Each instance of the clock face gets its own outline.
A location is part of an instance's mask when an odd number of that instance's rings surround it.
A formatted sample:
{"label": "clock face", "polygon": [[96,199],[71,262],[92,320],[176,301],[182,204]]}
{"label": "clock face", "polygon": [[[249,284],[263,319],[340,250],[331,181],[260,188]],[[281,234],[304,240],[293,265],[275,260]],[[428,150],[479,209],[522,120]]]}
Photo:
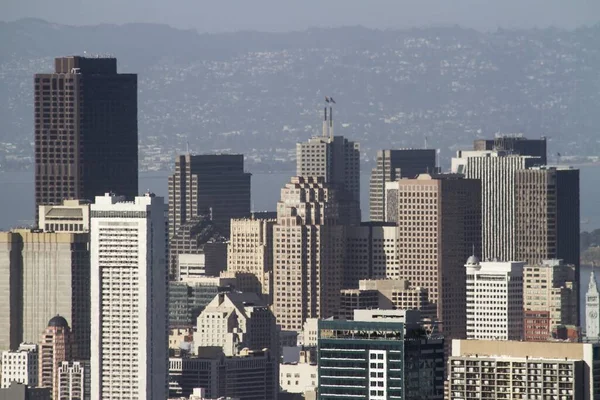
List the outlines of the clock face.
{"label": "clock face", "polygon": [[593,310],[589,312],[588,315],[591,319],[596,319],[598,316],[598,312]]}

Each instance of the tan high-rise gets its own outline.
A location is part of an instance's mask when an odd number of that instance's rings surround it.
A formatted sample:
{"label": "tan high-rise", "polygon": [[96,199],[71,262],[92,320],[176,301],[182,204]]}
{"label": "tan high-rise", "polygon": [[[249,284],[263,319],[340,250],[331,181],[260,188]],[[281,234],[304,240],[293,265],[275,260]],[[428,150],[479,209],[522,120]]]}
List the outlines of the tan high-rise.
{"label": "tan high-rise", "polygon": [[281,191],[281,198],[277,206],[277,223],[274,227],[274,277],[273,308],[278,324],[285,330],[301,331],[304,321],[308,318],[326,318],[336,315],[339,306],[345,245],[344,226],[338,225],[339,219],[338,204],[335,190],[321,178],[313,178],[294,177]]}
{"label": "tan high-rise", "polygon": [[69,361],[72,357],[72,339],[70,330],[67,321],[62,317],[58,315],[49,320],[47,328],[42,332],[39,348],[39,376],[38,383],[40,387],[45,387],[52,388],[53,399],[58,400],[59,386],[59,369],[63,361]]}
{"label": "tan high-rise", "polygon": [[273,230],[276,220],[269,215],[263,215],[256,213],[249,218],[231,219],[231,226],[230,241],[228,247],[228,259],[227,264],[228,272],[234,272],[237,279],[237,289],[243,292],[253,292],[261,295],[268,304],[272,304],[273,283],[272,279],[273,257]]}
{"label": "tan high-rise", "polygon": [[542,340],[548,340],[551,336],[553,327],[557,325],[576,325],[578,306],[576,284],[575,265],[565,263],[560,260],[547,260],[540,264],[526,265],[523,272],[523,294],[524,322],[524,339],[529,341]]}
{"label": "tan high-rise", "polygon": [[460,338],[466,336],[466,323],[465,312],[466,302],[465,291],[466,279],[464,262],[473,252],[478,253],[481,247],[481,187],[478,180],[464,178],[455,174],[440,175],[420,174],[417,179],[403,179],[399,180],[398,201],[399,247],[398,256],[399,279],[409,280],[412,286],[422,287],[427,290],[430,303],[437,308],[437,316],[445,336],[451,338]]}

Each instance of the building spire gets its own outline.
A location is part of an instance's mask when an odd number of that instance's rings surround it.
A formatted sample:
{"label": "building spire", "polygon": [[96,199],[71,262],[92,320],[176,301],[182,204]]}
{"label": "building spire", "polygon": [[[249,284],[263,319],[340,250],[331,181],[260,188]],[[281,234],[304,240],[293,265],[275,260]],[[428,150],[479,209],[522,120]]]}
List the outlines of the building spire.
{"label": "building spire", "polygon": [[588,288],[588,292],[593,291],[598,292],[598,288],[594,270],[592,269]]}

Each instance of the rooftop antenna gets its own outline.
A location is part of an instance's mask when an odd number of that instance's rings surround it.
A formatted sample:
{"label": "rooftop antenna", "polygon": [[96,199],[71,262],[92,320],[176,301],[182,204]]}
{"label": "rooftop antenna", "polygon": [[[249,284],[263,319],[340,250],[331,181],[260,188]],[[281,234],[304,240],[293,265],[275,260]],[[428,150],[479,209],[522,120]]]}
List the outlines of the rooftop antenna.
{"label": "rooftop antenna", "polygon": [[561,153],[559,152],[557,152],[557,165],[560,165],[561,161]]}
{"label": "rooftop antenna", "polygon": [[[327,118],[327,106],[325,106],[324,108],[324,112],[323,131],[323,136],[326,137],[328,136],[327,129],[328,129]],[[326,102],[329,102],[328,98],[326,96]]]}
{"label": "rooftop antenna", "polygon": [[426,136],[424,136],[424,149],[427,149],[428,147],[428,137]]}
{"label": "rooftop antenna", "polygon": [[186,141],[186,153],[189,155],[190,154],[189,149],[189,141]]}
{"label": "rooftop antenna", "polygon": [[330,105],[330,118],[329,123],[330,121],[329,128],[329,134],[331,139],[333,139],[333,108],[331,104],[336,104],[335,100],[330,95],[329,99]]}

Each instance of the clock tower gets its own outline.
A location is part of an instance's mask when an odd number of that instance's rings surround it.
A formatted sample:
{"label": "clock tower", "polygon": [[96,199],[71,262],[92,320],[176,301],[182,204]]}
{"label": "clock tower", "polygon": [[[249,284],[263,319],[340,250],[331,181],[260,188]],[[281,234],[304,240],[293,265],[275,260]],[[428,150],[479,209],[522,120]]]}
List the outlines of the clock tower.
{"label": "clock tower", "polygon": [[600,321],[599,317],[600,311],[600,296],[594,272],[592,269],[588,290],[586,294],[586,336],[587,340],[594,341],[600,340]]}

